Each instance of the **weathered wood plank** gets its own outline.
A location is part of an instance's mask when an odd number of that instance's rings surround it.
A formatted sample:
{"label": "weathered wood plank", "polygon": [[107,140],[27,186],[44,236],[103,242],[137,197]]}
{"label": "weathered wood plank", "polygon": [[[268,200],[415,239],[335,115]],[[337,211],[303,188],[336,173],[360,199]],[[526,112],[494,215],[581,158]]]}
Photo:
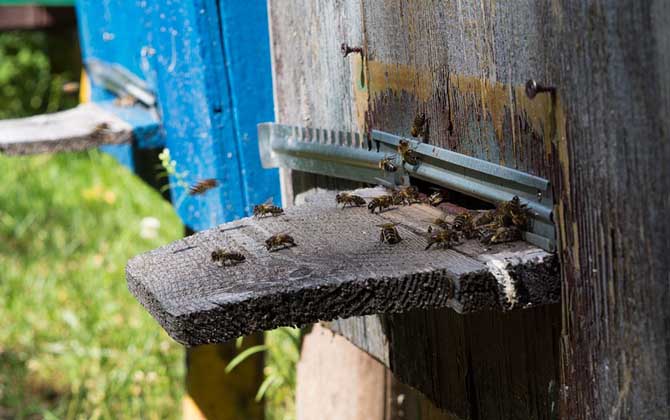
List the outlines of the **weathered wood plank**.
{"label": "weathered wood plank", "polygon": [[560,305],[547,305],[526,310],[501,313],[483,312],[461,315],[449,310],[414,310],[406,313],[373,315],[333,321],[326,325],[337,332],[390,368],[399,380],[418,389],[437,406],[463,419],[510,420],[542,419],[551,420],[558,418],[558,342],[556,338],[560,331]]}
{"label": "weathered wood plank", "polygon": [[[506,310],[556,302],[558,295],[556,260],[553,255],[525,243],[500,244],[471,257],[459,251],[461,244],[447,250],[426,250],[425,228],[439,212],[422,205],[393,208],[381,214],[370,214],[366,208],[336,209],[332,194],[315,195],[307,204],[288,209],[284,216],[259,219],[246,218],[197,234],[133,259],[127,264],[128,287],[146,308],[176,340],[189,345],[218,342],[260,330],[365,314],[408,311],[412,309],[449,307],[462,314],[485,310]],[[239,265],[222,268],[211,262],[210,253],[218,247],[245,253],[246,261]],[[273,234],[282,232],[292,234],[298,246],[271,253],[265,249],[264,241]],[[379,241],[379,223],[399,221],[398,229],[403,241],[394,247]],[[382,194],[382,189],[360,190],[361,195],[369,197]],[[513,275],[520,265],[536,274],[525,276]],[[522,289],[534,290],[535,278],[540,287],[536,292],[523,295]],[[546,284],[553,282],[554,286],[547,291]]]}
{"label": "weathered wood plank", "polygon": [[72,109],[55,113],[17,119],[0,120],[0,152],[10,155],[20,155],[84,150],[106,144],[118,144],[131,142],[133,135],[133,126],[114,114],[93,103],[86,103]]}

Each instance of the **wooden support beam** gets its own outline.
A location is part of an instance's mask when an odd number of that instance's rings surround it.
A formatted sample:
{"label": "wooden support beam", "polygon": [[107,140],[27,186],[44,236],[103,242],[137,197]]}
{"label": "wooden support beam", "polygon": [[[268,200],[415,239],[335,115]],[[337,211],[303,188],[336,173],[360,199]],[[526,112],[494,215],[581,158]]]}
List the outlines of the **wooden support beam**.
{"label": "wooden support beam", "polygon": [[142,138],[152,138],[158,129],[158,123],[150,111],[138,106],[130,108],[119,107],[109,104],[86,103],[69,110],[19,119],[0,120],[0,152],[9,155],[22,155],[84,150],[108,144],[120,144],[132,142],[135,132],[142,132]]}
{"label": "wooden support beam", "polygon": [[[205,231],[132,259],[126,269],[129,288],[174,339],[187,345],[220,342],[259,330],[367,314],[449,307],[462,314],[486,310],[506,310],[556,302],[560,294],[555,256],[524,242],[497,245],[486,249],[473,239],[448,250],[426,249],[425,229],[442,211],[423,205],[395,207],[380,214],[372,214],[365,208],[336,209],[333,194],[321,194],[305,205],[289,208],[283,216],[258,219],[246,218]],[[247,257],[245,262],[236,266],[219,267],[211,261],[210,253],[217,247],[241,252]],[[298,246],[268,253],[264,241],[272,235],[283,231],[295,237]],[[403,241],[394,246],[379,242],[379,223],[395,222]],[[384,193],[384,189],[365,189],[357,193],[369,198]]]}

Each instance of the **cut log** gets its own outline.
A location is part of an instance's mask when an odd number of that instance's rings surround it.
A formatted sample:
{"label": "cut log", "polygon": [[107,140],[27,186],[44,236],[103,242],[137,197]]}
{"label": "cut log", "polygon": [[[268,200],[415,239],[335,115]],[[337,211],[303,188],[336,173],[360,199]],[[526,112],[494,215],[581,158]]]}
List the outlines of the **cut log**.
{"label": "cut log", "polygon": [[158,125],[148,110],[118,107],[120,113],[132,115],[132,120],[124,120],[111,111],[115,107],[90,103],[86,103],[69,110],[25,118],[0,120],[0,152],[9,155],[22,155],[85,150],[107,144],[119,144],[132,142],[134,130],[138,128],[135,123],[139,124],[144,132],[151,127],[154,132]]}
{"label": "cut log", "polygon": [[[523,242],[496,245],[486,249],[473,239],[448,249],[426,249],[426,227],[443,211],[424,205],[394,207],[379,214],[371,214],[366,207],[337,209],[333,194],[316,194],[306,204],[288,209],[283,216],[241,219],[188,237],[130,260],[126,270],[129,289],[174,339],[186,345],[222,342],[255,331],[374,313],[394,313],[412,310],[449,307],[460,313],[494,310],[503,311],[556,302],[560,295],[557,261],[554,255]],[[243,253],[247,259],[238,265],[220,266],[211,261],[211,252],[219,248]],[[266,249],[265,240],[276,233],[288,233],[294,238],[297,245],[271,253]],[[395,223],[403,241],[395,245],[379,242],[381,223]],[[386,193],[379,188],[357,191],[367,199]]]}

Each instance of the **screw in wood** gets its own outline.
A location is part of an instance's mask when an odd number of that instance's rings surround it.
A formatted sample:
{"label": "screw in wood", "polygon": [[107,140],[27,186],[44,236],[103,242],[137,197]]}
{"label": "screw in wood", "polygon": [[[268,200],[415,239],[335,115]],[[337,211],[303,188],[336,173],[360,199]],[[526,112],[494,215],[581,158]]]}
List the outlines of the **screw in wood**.
{"label": "screw in wood", "polygon": [[548,92],[551,93],[555,93],[556,89],[555,87],[548,86],[544,86],[537,83],[533,78],[527,81],[525,88],[525,92],[528,98],[532,99],[539,93],[544,93]]}
{"label": "screw in wood", "polygon": [[349,54],[354,53],[358,53],[363,54],[363,50],[362,47],[351,47],[346,43],[342,43],[341,46],[341,52],[343,56],[343,57],[347,57]]}

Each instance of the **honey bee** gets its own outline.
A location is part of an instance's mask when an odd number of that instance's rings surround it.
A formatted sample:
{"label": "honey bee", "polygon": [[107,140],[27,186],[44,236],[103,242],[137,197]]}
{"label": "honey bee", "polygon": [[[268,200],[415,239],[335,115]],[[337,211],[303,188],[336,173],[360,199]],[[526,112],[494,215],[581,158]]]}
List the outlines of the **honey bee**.
{"label": "honey bee", "polygon": [[472,214],[468,212],[462,212],[455,217],[452,227],[455,231],[460,232],[465,238],[470,239],[476,237],[476,231],[474,226]]}
{"label": "honey bee", "polygon": [[343,209],[347,205],[359,207],[365,205],[366,201],[360,196],[345,192],[336,194],[336,204],[343,204]]}
{"label": "honey bee", "polygon": [[371,213],[374,213],[375,209],[379,208],[379,213],[381,213],[383,209],[386,209],[392,205],[394,201],[392,195],[384,195],[377,197],[373,198],[368,204],[368,208]]}
{"label": "honey bee", "polygon": [[114,101],[114,105],[121,107],[130,107],[134,106],[137,102],[137,99],[131,95],[123,95],[123,96],[116,97]]}
{"label": "honey bee", "polygon": [[376,225],[381,228],[380,237],[380,242],[385,242],[392,245],[399,243],[402,239],[399,234],[396,228],[396,223],[385,223],[387,224]]}
{"label": "honey bee", "polygon": [[392,197],[394,205],[410,205],[420,201],[417,188],[413,186],[409,186],[405,187],[402,187],[396,191],[393,192]]}
{"label": "honey bee", "polygon": [[518,196],[514,196],[512,200],[499,203],[497,210],[499,221],[502,226],[515,226],[522,229],[526,228],[528,224],[528,214],[527,205],[522,204]]}
{"label": "honey bee", "polygon": [[474,222],[475,226],[478,226],[476,227],[487,225],[495,222],[496,220],[497,214],[497,210],[493,209],[481,213],[477,216]]}
{"label": "honey bee", "polygon": [[203,194],[208,191],[218,186],[218,180],[211,178],[201,180],[189,187],[189,195],[198,195]]}
{"label": "honey bee", "polygon": [[521,239],[521,231],[517,227],[513,226],[504,226],[496,229],[495,231],[491,230],[488,231],[481,241],[486,244],[496,244],[508,242],[516,241]]}
{"label": "honey bee", "polygon": [[293,237],[289,235],[284,233],[280,233],[272,236],[265,241],[266,247],[268,251],[273,252],[286,248],[296,246],[298,245],[295,242]]}
{"label": "honey bee", "polygon": [[428,243],[425,249],[426,251],[434,245],[435,245],[444,249],[449,248],[455,243],[458,243],[459,238],[458,233],[448,228],[439,230],[435,233],[429,232]]}
{"label": "honey bee", "polygon": [[400,155],[402,159],[403,165],[407,163],[413,166],[417,165],[419,162],[419,158],[417,154],[410,146],[409,142],[404,140],[400,140],[398,145],[397,150]]}
{"label": "honey bee", "polygon": [[230,265],[235,265],[244,262],[246,258],[243,254],[233,251],[228,251],[221,249],[217,249],[211,252],[211,257],[212,261],[218,264],[223,266]]}
{"label": "honey bee", "polygon": [[[441,229],[446,229],[450,227],[449,223],[444,219],[442,218],[437,218],[432,221],[432,225],[434,225],[440,228]],[[429,227],[429,232],[433,230],[431,229],[433,228]]]}
{"label": "honey bee", "polygon": [[272,197],[264,203],[259,205],[254,206],[253,211],[253,216],[259,218],[268,215],[272,215],[273,217],[281,215],[284,213],[283,209],[280,207],[272,204]]}
{"label": "honey bee", "polygon": [[378,164],[379,168],[383,170],[385,172],[395,172],[399,169],[398,168],[394,161],[394,157],[384,157],[384,158],[380,160]]}
{"label": "honey bee", "polygon": [[92,137],[97,138],[102,138],[104,139],[109,133],[110,128],[111,130],[111,126],[106,122],[103,122],[96,124],[91,135]]}
{"label": "honey bee", "polygon": [[411,135],[414,137],[420,137],[424,135],[424,132],[427,121],[426,117],[424,113],[420,113],[415,116],[411,130]]}
{"label": "honey bee", "polygon": [[435,191],[428,197],[426,201],[429,205],[433,206],[437,206],[446,200],[447,195],[447,191]]}

